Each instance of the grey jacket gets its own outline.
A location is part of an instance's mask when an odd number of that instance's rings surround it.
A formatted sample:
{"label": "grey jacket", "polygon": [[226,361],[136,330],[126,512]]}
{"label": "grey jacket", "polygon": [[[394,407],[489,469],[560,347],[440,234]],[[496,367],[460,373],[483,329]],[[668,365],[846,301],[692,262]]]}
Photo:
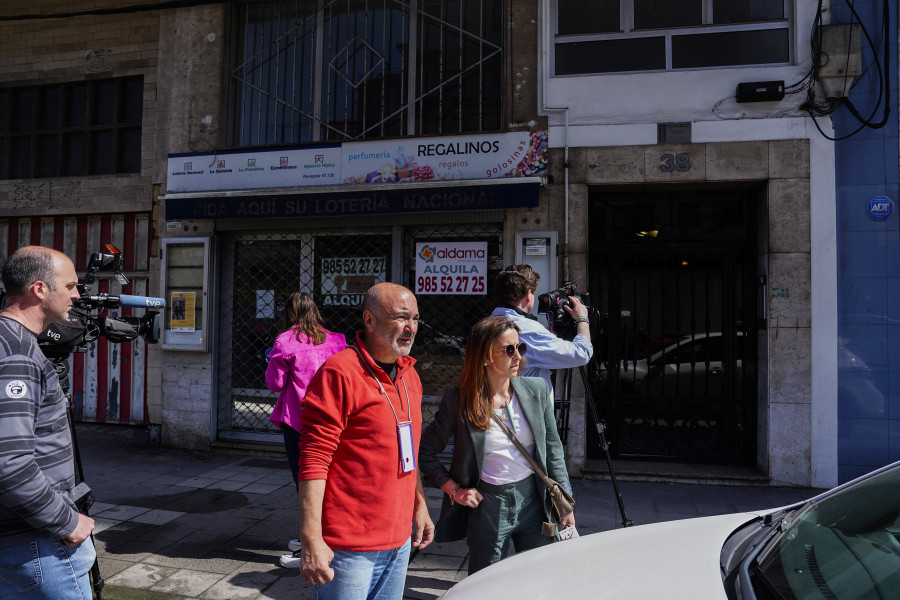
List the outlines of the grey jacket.
{"label": "grey jacket", "polygon": [[[474,488],[480,480],[484,456],[485,431],[474,428],[461,417],[459,407],[459,390],[455,387],[445,390],[436,417],[423,433],[419,450],[419,467],[423,478],[438,488],[452,478],[463,488]],[[547,386],[543,379],[531,377],[515,377],[511,381],[523,414],[531,429],[535,440],[535,460],[549,476],[571,492],[568,475],[564,461],[564,450],[557,432],[552,403]],[[466,524],[470,508],[450,503],[448,495],[444,495],[440,518],[436,530],[435,542],[455,541],[466,537]],[[454,438],[454,449],[449,472],[437,457],[446,447],[452,434]],[[535,475],[536,484],[541,492],[546,492],[546,485]],[[545,512],[550,513],[549,495],[544,493]]]}

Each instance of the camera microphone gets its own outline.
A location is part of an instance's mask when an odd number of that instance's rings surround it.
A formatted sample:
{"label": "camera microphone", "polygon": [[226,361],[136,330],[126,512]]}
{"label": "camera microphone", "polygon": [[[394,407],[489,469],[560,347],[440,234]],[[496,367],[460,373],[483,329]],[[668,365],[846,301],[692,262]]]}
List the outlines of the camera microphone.
{"label": "camera microphone", "polygon": [[75,302],[91,307],[120,308],[118,307],[131,308],[138,308],[161,309],[166,307],[166,301],[162,298],[128,295],[113,296],[103,293],[96,295],[82,295],[80,299]]}
{"label": "camera microphone", "polygon": [[166,304],[165,300],[161,298],[140,296],[128,295],[120,295],[119,298],[120,305],[123,307],[140,308],[165,308]]}

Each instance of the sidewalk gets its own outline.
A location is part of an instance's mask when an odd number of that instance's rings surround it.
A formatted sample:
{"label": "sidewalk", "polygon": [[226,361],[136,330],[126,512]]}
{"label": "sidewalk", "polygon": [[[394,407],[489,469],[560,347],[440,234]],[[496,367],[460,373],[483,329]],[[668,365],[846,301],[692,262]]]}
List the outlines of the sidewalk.
{"label": "sidewalk", "polygon": [[[299,571],[281,568],[278,559],[298,530],[296,491],[283,455],[217,450],[206,453],[158,448],[148,443],[145,428],[77,423],[76,430],[86,481],[94,491],[95,503],[89,512],[98,522],[94,534],[106,600],[131,599],[280,600],[313,599],[313,588],[299,577]],[[779,506],[812,496],[817,490],[799,488],[704,486],[657,483],[621,482],[619,486],[628,517],[637,525],[662,521]],[[434,599],[466,575],[466,545],[461,542],[431,545],[416,556],[409,569],[405,599]],[[582,535],[620,527],[622,519],[609,481],[573,481],[578,529]],[[433,520],[438,518],[440,490],[427,491]]]}

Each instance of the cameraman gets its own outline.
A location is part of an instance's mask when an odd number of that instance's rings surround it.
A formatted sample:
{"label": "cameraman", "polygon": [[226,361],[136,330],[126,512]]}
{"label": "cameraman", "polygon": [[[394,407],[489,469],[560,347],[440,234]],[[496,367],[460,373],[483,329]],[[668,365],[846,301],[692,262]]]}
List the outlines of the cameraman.
{"label": "cameraman", "polygon": [[498,274],[495,284],[495,294],[499,305],[491,314],[509,317],[521,330],[520,337],[527,347],[525,370],[519,375],[543,378],[547,383],[553,398],[553,391],[549,369],[563,369],[587,365],[593,353],[589,330],[588,308],[576,298],[569,296],[572,305],[563,307],[577,323],[577,334],[571,342],[559,338],[539,323],[536,317],[530,313],[535,304],[535,294],[540,276],[528,265],[510,265]]}
{"label": "cameraman", "polygon": [[93,519],[77,511],[72,496],[75,480],[73,441],[67,414],[67,401],[54,368],[38,347],[37,336],[52,323],[65,320],[75,300],[79,299],[78,278],[71,260],[57,250],[29,245],[13,253],[2,268],[2,280],[7,296],[7,304],[0,314],[0,598],[63,600],[92,598],[89,573],[97,555],[90,536],[94,526]]}

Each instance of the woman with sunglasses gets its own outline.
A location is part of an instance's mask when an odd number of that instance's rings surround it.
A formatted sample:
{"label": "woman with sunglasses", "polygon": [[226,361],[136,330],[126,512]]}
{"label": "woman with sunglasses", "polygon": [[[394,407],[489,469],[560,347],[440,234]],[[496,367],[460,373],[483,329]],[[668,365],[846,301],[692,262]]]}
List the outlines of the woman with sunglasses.
{"label": "woman with sunglasses", "polygon": [[[517,553],[551,543],[554,538],[542,535],[542,523],[548,520],[551,509],[546,487],[536,475],[529,463],[495,421],[493,415],[502,420],[548,475],[571,492],[562,445],[557,432],[552,400],[545,382],[541,378],[516,377],[523,367],[527,347],[519,340],[519,328],[506,316],[492,316],[481,320],[473,328],[467,340],[464,362],[457,386],[444,392],[436,417],[423,433],[419,451],[420,470],[424,478],[445,492],[435,542],[445,542],[466,538],[469,549],[469,575],[506,557],[512,540]],[[449,472],[437,457],[445,447],[454,434],[454,450]],[[575,523],[571,513],[559,522],[560,529]]]}

